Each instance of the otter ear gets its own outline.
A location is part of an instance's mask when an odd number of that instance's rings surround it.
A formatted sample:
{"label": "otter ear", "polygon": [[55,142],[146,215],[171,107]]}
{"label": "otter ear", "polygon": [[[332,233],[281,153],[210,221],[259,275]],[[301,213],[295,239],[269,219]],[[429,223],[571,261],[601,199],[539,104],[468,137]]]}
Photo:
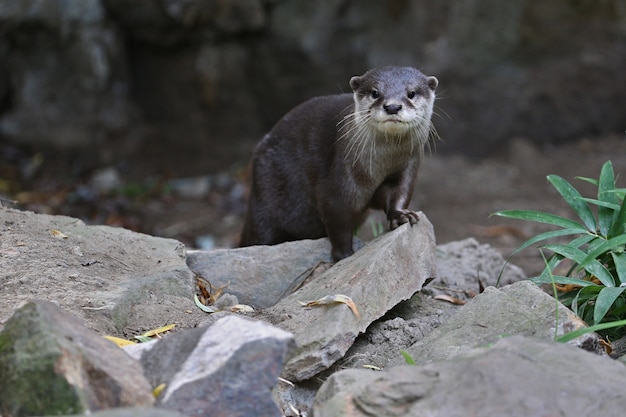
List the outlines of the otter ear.
{"label": "otter ear", "polygon": [[435,90],[437,88],[438,84],[438,80],[437,78],[433,76],[429,76],[427,80],[429,86],[431,90]]}
{"label": "otter ear", "polygon": [[357,76],[355,76],[350,79],[350,85],[353,91],[357,91],[361,84],[361,77]]}

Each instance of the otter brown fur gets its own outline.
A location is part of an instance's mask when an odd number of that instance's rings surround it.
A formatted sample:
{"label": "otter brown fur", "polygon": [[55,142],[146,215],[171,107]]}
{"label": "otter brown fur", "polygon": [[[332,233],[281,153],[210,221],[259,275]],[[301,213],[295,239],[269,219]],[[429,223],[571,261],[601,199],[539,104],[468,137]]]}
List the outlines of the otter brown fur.
{"label": "otter brown fur", "polygon": [[287,241],[328,236],[332,245],[332,258],[337,261],[353,254],[352,237],[355,231],[365,220],[370,208],[384,210],[391,230],[404,223],[417,223],[417,213],[408,210],[424,147],[429,138],[437,78],[426,76],[413,67],[385,67],[370,70],[361,76],[352,77],[350,83],[353,93],[313,98],[299,105],[286,114],[260,142],[253,153],[251,190],[240,246],[281,243]]}

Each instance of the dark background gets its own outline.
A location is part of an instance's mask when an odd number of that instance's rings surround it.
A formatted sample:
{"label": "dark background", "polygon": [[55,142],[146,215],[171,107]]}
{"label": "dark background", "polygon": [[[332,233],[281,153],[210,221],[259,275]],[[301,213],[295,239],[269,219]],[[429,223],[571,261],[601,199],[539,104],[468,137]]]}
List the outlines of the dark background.
{"label": "dark background", "polygon": [[[180,238],[190,245],[198,245],[198,235],[210,235],[221,247],[233,244],[245,201],[247,179],[245,167],[255,142],[290,108],[311,96],[349,91],[348,78],[379,65],[412,65],[440,79],[434,123],[441,137],[430,169],[425,165],[422,186],[431,193],[417,196],[435,217],[456,204],[436,204],[441,193],[492,163],[500,170],[484,172],[478,183],[485,185],[511,176],[511,187],[523,187],[517,181],[543,174],[532,160],[550,161],[556,149],[568,149],[571,165],[596,177],[601,161],[584,163],[590,149],[611,146],[610,156],[619,168],[625,157],[620,151],[626,128],[626,2],[619,0],[319,0],[0,0],[0,196],[26,209],[79,216],[89,222],[120,225],[151,233]],[[544,170],[557,173],[562,166],[547,163]],[[444,233],[445,226],[434,224],[447,239],[459,237]],[[456,216],[464,233],[469,220]],[[465,201],[466,211],[483,201]],[[431,171],[440,162],[449,168]],[[516,154],[520,145],[531,152]],[[542,199],[544,188],[537,190],[536,199]],[[454,223],[455,215],[450,212],[445,217]],[[488,216],[480,212],[480,223]]]}

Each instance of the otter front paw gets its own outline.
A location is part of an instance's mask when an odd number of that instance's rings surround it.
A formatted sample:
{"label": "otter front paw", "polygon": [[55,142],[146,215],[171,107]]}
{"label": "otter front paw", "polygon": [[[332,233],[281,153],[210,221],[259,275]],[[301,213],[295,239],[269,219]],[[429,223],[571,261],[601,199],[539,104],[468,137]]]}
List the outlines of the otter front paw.
{"label": "otter front paw", "polygon": [[399,226],[403,224],[408,222],[412,225],[416,224],[419,220],[419,216],[416,212],[404,209],[400,210],[392,210],[387,213],[387,218],[389,222],[389,226],[391,230],[395,229]]}

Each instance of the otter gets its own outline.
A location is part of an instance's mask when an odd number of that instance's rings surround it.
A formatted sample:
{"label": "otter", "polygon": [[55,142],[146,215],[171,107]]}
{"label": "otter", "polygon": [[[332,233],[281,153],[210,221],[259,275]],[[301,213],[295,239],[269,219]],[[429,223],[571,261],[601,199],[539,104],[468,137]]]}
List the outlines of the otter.
{"label": "otter", "polygon": [[405,223],[415,224],[418,220],[417,213],[408,210],[424,148],[432,130],[431,119],[438,80],[411,67],[386,67],[372,69],[359,76],[352,77],[349,82],[353,93],[315,97],[290,110],[263,138],[254,150],[252,158],[252,182],[240,246],[269,245],[295,240],[328,237],[332,246],[331,257],[336,262],[353,254],[353,234],[366,219],[369,209],[384,210],[391,230]]}

